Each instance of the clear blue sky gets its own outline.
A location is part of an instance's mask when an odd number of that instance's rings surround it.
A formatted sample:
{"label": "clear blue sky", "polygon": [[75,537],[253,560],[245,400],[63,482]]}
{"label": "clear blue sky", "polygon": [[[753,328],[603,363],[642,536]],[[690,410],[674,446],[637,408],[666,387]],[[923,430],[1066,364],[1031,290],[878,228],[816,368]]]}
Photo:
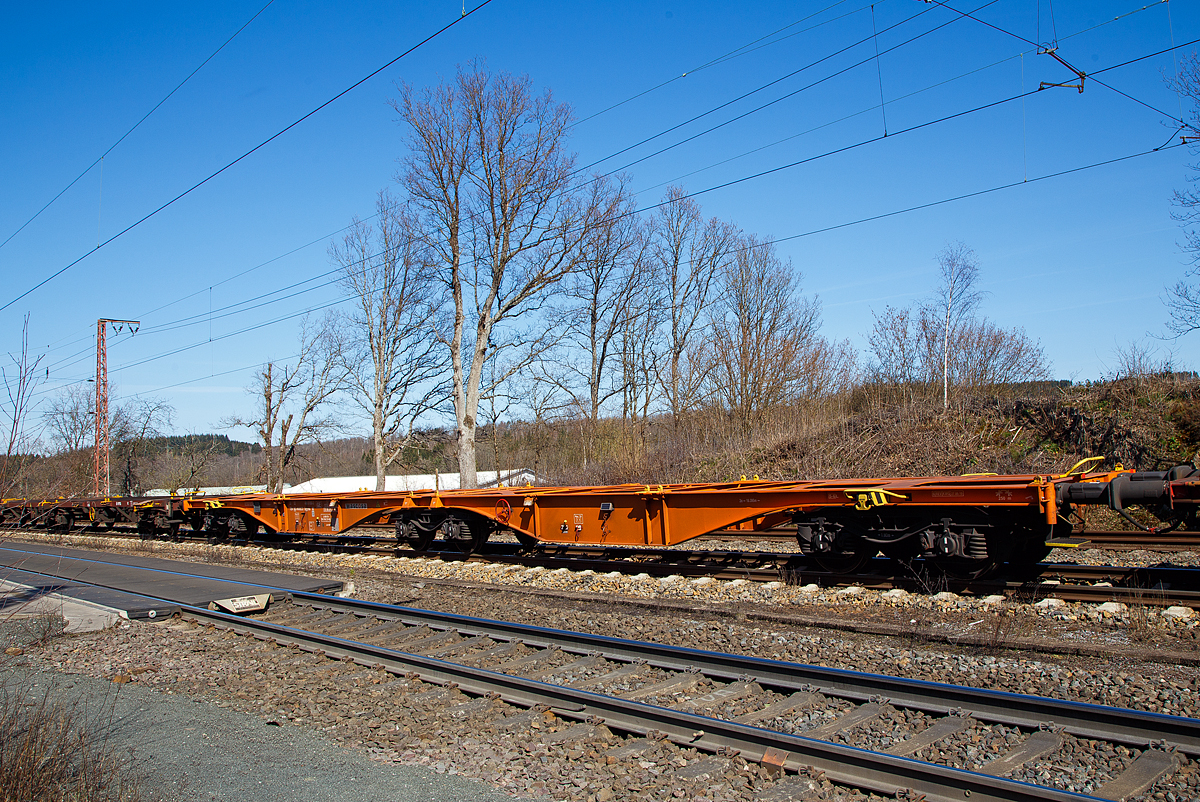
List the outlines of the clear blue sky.
{"label": "clear blue sky", "polygon": [[[0,350],[17,349],[22,316],[30,313],[30,343],[51,369],[44,392],[91,377],[96,318],[140,318],[141,333],[110,338],[109,362],[116,403],[134,393],[154,393],[176,406],[178,431],[210,431],[227,415],[248,411],[252,366],[295,353],[298,318],[231,334],[336,301],[339,289],[320,280],[299,287],[316,289],[252,309],[225,307],[329,272],[328,235],[372,210],[373,194],[392,183],[403,135],[387,103],[398,81],[429,85],[470,59],[484,56],[492,69],[526,73],[576,110],[572,147],[587,165],[867,38],[866,42],[598,166],[612,171],[774,99],[795,95],[627,168],[643,205],[653,204],[672,181],[694,192],[814,156],[816,160],[699,195],[704,210],[764,236],[789,237],[1152,149],[1169,141],[1181,105],[1163,83],[1175,66],[1169,53],[1097,76],[1153,110],[1088,79],[1083,93],[1060,87],[906,133],[906,129],[1075,77],[1027,42],[938,6],[908,0],[784,3],[550,3],[495,1],[203,186],[0,313]],[[1113,367],[1113,349],[1164,330],[1163,290],[1186,270],[1179,227],[1170,217],[1172,190],[1184,186],[1196,154],[1176,148],[1128,161],[780,243],[824,306],[824,334],[864,346],[874,310],[926,296],[936,283],[935,254],[950,240],[962,240],[978,252],[988,316],[1040,339],[1058,378],[1095,379]],[[0,250],[0,305],[9,301],[461,15],[462,2],[323,4],[276,0],[109,155],[89,173]],[[89,165],[264,5],[265,0],[207,4],[26,4],[9,8],[0,37],[0,241],[6,238]],[[1200,38],[1200,2],[1059,2],[1027,0],[948,4],[1032,41],[1058,40],[1060,56],[1088,73]],[[1196,368],[1200,333],[1172,345],[1177,364]],[[873,25],[883,57],[803,89],[874,54]],[[672,78],[678,80],[596,117],[591,116]],[[881,83],[888,138],[825,156],[882,135]],[[766,36],[735,58],[699,67]]]}

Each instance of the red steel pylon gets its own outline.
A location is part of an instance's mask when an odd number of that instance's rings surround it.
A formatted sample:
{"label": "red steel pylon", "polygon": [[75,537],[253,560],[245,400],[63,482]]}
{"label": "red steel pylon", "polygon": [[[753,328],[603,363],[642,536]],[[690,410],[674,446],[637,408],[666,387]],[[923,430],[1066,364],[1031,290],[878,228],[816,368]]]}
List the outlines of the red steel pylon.
{"label": "red steel pylon", "polygon": [[103,475],[103,495],[108,496],[110,486],[108,393],[106,343],[107,324],[114,324],[116,332],[120,332],[125,325],[129,325],[132,333],[136,331],[141,322],[137,321],[106,319],[97,319],[96,369],[96,393],[95,416],[96,438],[94,460],[93,493],[96,497],[101,495],[101,479]]}

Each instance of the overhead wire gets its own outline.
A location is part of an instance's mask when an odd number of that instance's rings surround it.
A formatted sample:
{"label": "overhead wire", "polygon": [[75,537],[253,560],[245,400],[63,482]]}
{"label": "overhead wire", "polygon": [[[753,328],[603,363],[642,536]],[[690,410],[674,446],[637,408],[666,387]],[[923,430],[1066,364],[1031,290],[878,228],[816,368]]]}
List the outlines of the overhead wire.
{"label": "overhead wire", "polygon": [[[746,99],[854,48],[871,41],[873,37],[866,37],[806,64],[738,96],[708,109],[701,113],[632,144],[611,153],[576,170],[575,175],[584,172],[610,159],[648,143],[658,138],[699,120],[722,109]],[[884,33],[929,13],[932,9],[926,8],[884,29]],[[1000,0],[990,0],[984,5],[991,5]]]}
{"label": "overhead wire", "polygon": [[[638,98],[651,93],[682,77],[693,74],[707,68],[723,63],[732,59],[778,43],[787,39],[815,29],[860,12],[869,6],[865,5],[830,19],[780,38],[769,42],[763,42],[778,34],[849,1],[847,0],[838,0],[828,6],[749,42],[712,59],[673,78],[626,98],[618,103],[596,112],[582,119],[572,123],[572,127],[576,126],[602,115]],[[244,276],[258,269],[327,239],[349,229],[354,224],[351,224],[320,238],[313,240],[286,253],[230,276],[205,288],[200,289],[162,305],[150,311],[141,313],[135,316],[141,318],[205,292],[228,282]],[[88,339],[86,335],[72,340],[68,345],[84,341]],[[378,214],[366,217],[363,221],[373,219]],[[55,346],[63,340],[60,340],[50,345]],[[89,171],[95,163],[88,167]],[[50,350],[55,350],[51,346]]]}
{"label": "overhead wire", "polygon": [[[603,175],[612,176],[640,163],[734,123],[784,101],[846,73],[877,60],[880,55],[886,54],[908,45],[949,25],[957,20],[953,20],[916,35],[893,46],[825,76],[784,95],[689,136],[654,152],[633,160]],[[868,37],[853,45],[858,46],[877,37]],[[990,0],[980,8],[999,2],[999,0]],[[662,134],[658,134],[637,144],[644,144]],[[706,112],[687,122],[695,121],[711,112]],[[903,23],[898,23],[883,30],[885,32],[894,28]],[[674,130],[688,123],[682,123],[667,130]],[[904,21],[905,22],[915,19],[919,14]],[[789,75],[794,75],[808,67],[806,67]],[[597,164],[612,156],[593,163]],[[843,48],[839,54],[850,48]],[[814,63],[826,60],[828,56]],[[739,99],[748,97],[751,92]],[[716,108],[723,108],[728,103]]]}
{"label": "overhead wire", "polygon": [[[1049,53],[1057,50],[1057,46],[1049,49],[1015,32],[974,16],[978,9],[974,12],[963,12],[951,6],[942,0],[926,0],[926,2],[935,4],[1003,34],[1014,38],[1037,47],[1040,53]],[[1170,119],[1186,125],[1185,121],[1172,114],[1163,111],[1130,95],[1095,77],[1097,72],[1086,73],[1075,68],[1056,55],[1055,57],[1077,74],[1082,82],[1085,76],[1104,87]],[[1161,52],[1173,52],[1177,48],[1173,46]],[[1056,26],[1055,28],[1055,44],[1057,45]],[[1053,13],[1051,4],[1052,24],[1053,22]]]}
{"label": "overhead wire", "polygon": [[[659,188],[762,151],[875,110],[879,105],[871,105],[852,113],[819,125],[743,152],[735,156],[729,157],[639,190],[644,192]],[[1025,51],[962,73],[892,99],[886,103],[892,105],[920,94],[980,72],[996,67],[1027,55]],[[1065,41],[1115,23],[1159,5],[1168,4],[1170,0],[1158,0],[1158,2],[1140,7],[1067,35],[1062,39]]]}
{"label": "overhead wire", "polygon": [[[702,132],[686,139],[681,142],[663,149],[663,150],[658,152],[634,161],[629,164],[621,168],[622,170],[628,167],[646,160],[647,159],[657,155],[660,153],[670,149],[690,140],[703,135],[725,125],[761,110],[774,104],[782,101],[782,100],[795,95],[822,82],[823,81],[840,74],[847,70],[842,70],[833,74],[833,76],[829,76],[808,86],[787,95],[782,98],[777,99],[756,109],[752,110],[730,120],[704,132]],[[821,63],[826,60],[853,47],[860,45],[864,43],[873,39],[877,42],[877,37],[873,35],[857,42],[830,55],[817,60],[804,67],[799,70],[794,71],[772,81],[752,91],[741,96],[741,98],[736,98],[732,100],[711,109],[698,117],[693,118],[693,121],[728,105],[731,103],[735,102],[739,99],[743,99],[752,95],[765,88],[778,83],[783,80],[804,70]],[[736,56],[739,52],[744,50],[748,47],[769,37],[782,30],[786,30],[789,26],[785,26],[785,28],[779,29],[775,32],[752,42],[748,44],[729,52],[722,56],[712,60],[704,65],[702,66],[707,66],[714,63],[719,63],[723,61]],[[927,31],[923,33],[909,39],[896,45],[883,52],[889,52],[903,46],[909,44],[922,36],[927,35],[933,31]],[[231,277],[209,287],[208,289],[210,292],[212,288],[222,283],[232,280],[235,278],[250,272],[257,268],[276,260],[268,260],[268,262],[261,263],[260,265],[242,272],[243,273],[236,275],[238,276]],[[885,31],[890,30],[896,27],[919,16],[925,12],[921,12],[911,17],[885,29]],[[306,245],[289,252],[289,254],[308,246],[312,245],[321,240],[314,240]],[[185,296],[182,300],[186,299],[188,297],[192,297],[205,291],[204,289],[200,289],[188,296]],[[618,154],[624,151],[617,151],[616,153],[602,159],[598,162],[594,162],[593,165],[601,162],[613,156]],[[827,10],[834,7],[845,0],[839,0],[841,1],[825,8],[827,9],[822,9],[822,11]],[[992,4],[998,0],[990,0],[990,2],[986,3],[982,6],[980,8],[986,7]],[[341,229],[337,232],[333,232],[330,236],[334,235],[349,228],[351,226],[348,226]],[[667,129],[668,132],[688,123],[686,122],[673,127],[672,129]],[[152,311],[156,311],[172,304],[167,304],[157,308]],[[933,30],[937,30],[946,25],[950,24],[949,22],[944,24],[933,29]],[[804,31],[800,31],[789,35],[790,36],[798,35],[800,33],[804,32]],[[651,139],[655,138],[661,135],[666,132],[660,132],[660,134],[656,134],[655,137],[651,137]],[[80,338],[73,341],[74,342],[82,342],[84,338]],[[812,26],[812,28],[804,29],[806,31],[816,27],[820,27],[820,25]],[[856,66],[861,66],[861,63],[860,63],[846,69],[851,69]],[[586,167],[576,171],[576,174],[587,168]],[[850,13],[855,13],[863,9],[858,9]],[[809,19],[814,15],[810,15],[810,16],[803,19]],[[863,63],[871,59],[866,59]],[[180,301],[171,302],[171,303],[176,303]],[[792,23],[793,26],[798,23]],[[605,175],[610,175],[613,173],[609,173]],[[277,259],[283,257],[275,257]],[[821,11],[816,13],[822,13]],[[822,25],[827,23],[821,23]],[[760,46],[766,46],[765,44]],[[841,15],[844,17],[845,15]],[[842,17],[838,17],[837,19]]]}
{"label": "overhead wire", "polygon": [[0,307],[2,311],[64,273],[96,252],[153,217],[256,152],[372,78],[390,67],[411,53],[455,26],[492,2],[492,0],[481,0],[479,4],[409,48],[393,59],[327,100],[287,126],[144,216],[102,242]]}
{"label": "overhead wire", "polygon": [[[1014,186],[1016,184],[1010,184],[981,191],[943,200],[906,209],[875,216],[828,228],[822,229],[782,238],[775,240],[780,242],[825,231],[843,227],[847,225],[854,225],[876,219],[928,207],[976,196],[981,194],[985,194]],[[765,175],[802,164],[813,160],[819,158],[836,153],[843,152],[848,149],[862,146],[868,142],[861,142],[844,148],[840,148],[817,156],[795,162],[748,176],[746,176],[731,182],[727,182],[692,193],[688,197],[713,191],[718,189]],[[339,298],[333,302],[284,316],[273,320],[264,322],[244,329],[222,335],[218,339],[224,339],[282,321],[283,320],[292,319],[301,315],[342,302],[346,298]],[[906,130],[905,132],[921,128],[971,113],[1003,103],[1021,96],[1014,96],[1014,98],[1007,98],[1003,100],[997,101],[936,120],[930,121]],[[1112,163],[1123,160],[1125,158],[1131,158],[1160,150],[1156,149],[1153,151],[1148,151],[1119,159],[1110,160],[1079,168],[1039,177],[1030,181],[1039,181],[1081,170]],[[1166,52],[1172,51],[1180,47],[1186,47],[1196,43],[1193,41],[1165,50],[1143,56],[1109,67],[1099,70],[1095,74],[1109,71],[1139,61],[1159,55]],[[206,340],[186,347],[185,345],[182,349],[175,349],[170,352],[141,360],[139,362],[121,366],[118,370],[136,366],[152,360],[175,354],[188,349],[201,346],[210,342]],[[662,205],[658,205],[637,210],[637,214]],[[317,279],[319,276],[298,283],[291,286],[297,286]],[[283,290],[277,290],[260,297],[265,297]],[[328,275],[334,271],[330,271],[321,275]],[[310,245],[320,240],[315,240]],[[307,245],[300,248],[309,247]],[[1128,12],[1132,14],[1137,12]],[[1171,115],[1164,115],[1169,117]],[[1144,6],[1143,9],[1148,7]]]}
{"label": "overhead wire", "polygon": [[1,249],[36,219],[98,164],[103,165],[103,160],[144,122],[229,44],[275,1],[269,0],[261,8],[191,72],[161,99],[143,116],[77,176],[20,226],[0,243]]}
{"label": "overhead wire", "polygon": [[[1172,143],[1168,142],[1163,145],[1145,150],[1058,171],[935,200],[789,235],[763,238],[758,244],[778,244],[910,213],[987,195],[1018,187],[1030,185],[1144,157],[1182,147],[1184,143]],[[259,323],[219,336],[214,340],[222,340],[317,311],[347,300],[348,296],[319,306],[292,313],[273,320]],[[109,373],[115,373],[209,344],[209,340],[203,340],[160,354],[144,358],[112,368]],[[56,388],[55,391],[74,384],[79,384],[86,380],[82,379]],[[209,377],[205,376],[184,382],[198,381]]]}
{"label": "overhead wire", "polygon": [[[1125,160],[1167,149],[1166,145],[1130,156],[1107,160],[1090,165],[1013,183],[880,215],[775,240],[781,242],[895,215],[994,192],[1024,183],[1031,183]],[[882,135],[800,160],[689,193],[683,197],[694,197],[840,153],[882,140]],[[919,124],[895,133],[892,137],[921,129],[1006,103],[1038,91],[1033,90]],[[290,319],[343,302],[345,298],[288,315],[214,338],[220,340]],[[205,345],[214,340],[205,340],[190,345],[119,367],[114,372]],[[1097,71],[1102,73],[1169,52],[1164,50],[1132,59]],[[637,209],[629,214],[640,214],[661,207],[665,202]],[[1188,47],[1200,41],[1196,39],[1176,47]]]}
{"label": "overhead wire", "polygon": [[[749,175],[741,177],[689,193],[683,197],[694,197],[778,172],[861,147],[882,140],[884,136],[877,136]],[[918,124],[894,133],[892,137],[925,128],[1003,104],[1038,92],[1038,89],[1025,92]],[[1191,46],[1200,41],[1196,39],[1177,46],[1141,56],[1098,70],[1094,74],[1103,73],[1163,54],[1171,50]],[[629,214],[641,214],[663,206],[665,202],[636,209]],[[264,325],[269,325],[299,316],[302,312],[269,321]],[[221,339],[261,327],[255,326],[248,329],[223,335]],[[342,302],[346,298],[314,308],[321,309]],[[161,358],[178,352],[173,351],[153,358]],[[187,347],[198,347],[208,340]],[[326,275],[337,271],[329,271]]]}
{"label": "overhead wire", "polygon": [[[748,44],[734,50],[728,52],[722,56],[712,60],[701,67],[702,68],[716,63],[720,63],[734,57],[739,54],[739,51],[743,51],[748,47],[752,45],[762,41],[762,39],[767,38],[774,35],[779,32],[793,26],[799,23],[793,23],[789,26],[784,26],[784,28],[779,29],[771,34],[769,34],[765,37],[761,37],[757,40],[755,40]],[[221,284],[232,280],[235,278],[240,277],[260,267],[278,259],[283,257],[281,256],[263,263],[253,268],[251,268],[241,273],[223,280],[223,281],[213,285],[207,288],[210,292],[212,288]],[[198,294],[205,292],[204,287],[194,292],[189,295],[177,300],[161,306],[151,311],[157,311],[161,309],[184,300],[189,297],[193,297]],[[295,252],[323,240],[328,238],[326,237],[313,241],[290,252],[284,255],[285,256]],[[788,35],[791,36],[798,35],[798,34],[817,27],[821,27],[819,26],[825,24],[830,21],[826,21],[810,28]],[[846,0],[839,0],[839,2],[827,7],[821,11],[823,11],[835,7]],[[786,75],[778,79],[765,86],[769,86],[782,80],[785,80],[788,76]],[[333,236],[342,231],[346,230],[351,226],[347,226],[327,236]],[[78,338],[72,341],[73,343],[82,342],[86,339],[86,334],[84,337]],[[748,94],[743,96],[744,97],[751,95],[765,87],[761,87],[755,90]],[[821,59],[808,66],[810,66],[821,63],[821,61],[827,60],[828,56],[826,59]],[[809,15],[809,17],[803,18],[800,22],[810,18],[815,15]],[[856,12],[863,9],[856,9],[855,11],[849,13],[858,13]],[[710,112],[718,109],[722,107],[718,105],[717,109],[710,110]],[[369,220],[377,215],[372,215],[371,217],[367,218]],[[145,313],[138,317],[142,317],[149,313]],[[997,2],[997,0],[991,0],[991,2]],[[766,46],[768,45],[760,45],[760,47]],[[837,17],[835,19],[839,19],[842,17]],[[860,44],[863,42],[859,42],[855,44]],[[729,102],[736,102],[736,98],[735,100]],[[596,114],[603,113],[604,112],[599,112]],[[729,105],[727,103],[722,105]],[[913,16],[919,16],[919,14]],[[896,24],[902,24],[901,22]],[[781,41],[780,39],[775,41]],[[767,44],[773,44],[773,42]],[[844,52],[843,50],[838,52]],[[790,74],[796,74],[794,72]],[[71,359],[68,356],[67,359]],[[820,11],[816,13],[821,13]],[[847,15],[842,15],[843,17]]]}
{"label": "overhead wire", "polygon": [[842,4],[848,0],[839,0],[834,3],[811,14],[724,54],[662,82],[611,105],[574,122],[572,126],[578,126],[600,116],[665,87],[677,81],[711,67],[775,44],[797,35],[810,31],[860,12],[869,6],[865,5],[846,13],[793,33],[774,41],[762,44],[757,47],[750,47],[796,25],[806,21]]}

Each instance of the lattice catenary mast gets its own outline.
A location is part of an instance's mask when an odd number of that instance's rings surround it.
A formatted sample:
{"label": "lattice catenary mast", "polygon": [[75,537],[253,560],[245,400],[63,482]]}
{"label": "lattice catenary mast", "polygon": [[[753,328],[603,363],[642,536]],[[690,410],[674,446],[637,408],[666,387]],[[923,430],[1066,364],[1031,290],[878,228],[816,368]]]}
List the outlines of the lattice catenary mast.
{"label": "lattice catenary mast", "polygon": [[130,327],[131,332],[136,332],[140,321],[105,319],[97,320],[96,370],[95,382],[96,386],[95,420],[96,436],[94,459],[93,492],[94,496],[101,496],[101,477],[103,477],[103,495],[108,496],[110,484],[108,390],[106,348],[106,333],[108,324],[114,324],[115,332],[120,332],[126,324]]}

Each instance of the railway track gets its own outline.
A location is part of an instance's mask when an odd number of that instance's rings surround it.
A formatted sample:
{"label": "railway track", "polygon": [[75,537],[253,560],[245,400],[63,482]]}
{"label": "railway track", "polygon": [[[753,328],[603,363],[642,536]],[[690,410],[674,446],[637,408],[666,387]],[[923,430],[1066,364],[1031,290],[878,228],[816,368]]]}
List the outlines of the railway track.
{"label": "railway track", "polygon": [[[719,756],[734,752],[780,770],[819,769],[837,783],[902,798],[904,788],[928,800],[1066,800],[1090,797],[1027,782],[1059,755],[1111,754],[1116,746],[1129,751],[1126,765],[1091,791],[1101,799],[1133,799],[1177,770],[1181,755],[1200,755],[1200,721],[1174,716],[696,650],[308,594],[295,594],[292,602],[250,619],[191,608],[183,614],[201,623],[385,669],[476,697],[463,708],[493,697],[520,708],[549,709],[562,718],[580,722],[566,732],[583,739],[600,723],[631,738],[609,752],[628,757],[660,737]],[[965,743],[987,744],[971,771],[948,765],[944,756],[958,754]],[[519,726],[529,714],[507,710],[497,726]]]}
{"label": "railway track", "polygon": [[[673,548],[566,546],[549,545],[531,550],[516,543],[492,542],[468,556],[450,549],[415,552],[368,535],[284,541],[251,541],[246,545],[300,550],[421,557],[449,562],[481,562],[600,573],[641,574],[661,578],[671,576],[769,582],[836,588],[857,586],[875,590],[899,589],[930,595],[944,591],[979,597],[1002,595],[1017,601],[1034,602],[1050,597],[1066,601],[1099,603],[1114,601],[1126,604],[1163,607],[1178,606],[1200,609],[1200,568],[1092,566],[1064,563],[1040,563],[1032,575],[1021,579],[969,579],[940,574],[917,560],[898,573],[895,562],[878,557],[854,573],[835,573],[811,567],[796,553],[766,551],[693,550]],[[132,532],[111,529],[103,535],[134,540],[142,536]],[[44,536],[46,532],[34,529],[32,533]]]}
{"label": "railway track", "polygon": [[[601,724],[629,739],[607,752],[613,760],[632,758],[661,738],[714,755],[707,760],[714,771],[734,753],[762,764],[769,773],[816,770],[838,784],[898,797],[934,800],[1135,799],[1156,786],[1191,795],[1198,791],[1194,769],[1177,785],[1164,785],[1188,758],[1200,755],[1200,719],[665,645],[294,591],[260,616],[243,617],[178,602],[183,619],[404,676],[383,686],[416,693],[413,702],[456,704],[447,715],[488,714],[490,725],[504,732],[529,731],[543,712],[578,724],[554,732],[554,739],[608,742]],[[137,565],[124,590],[163,586],[164,581],[203,578],[182,563],[169,569]],[[803,777],[779,781],[783,800],[806,789]]]}

